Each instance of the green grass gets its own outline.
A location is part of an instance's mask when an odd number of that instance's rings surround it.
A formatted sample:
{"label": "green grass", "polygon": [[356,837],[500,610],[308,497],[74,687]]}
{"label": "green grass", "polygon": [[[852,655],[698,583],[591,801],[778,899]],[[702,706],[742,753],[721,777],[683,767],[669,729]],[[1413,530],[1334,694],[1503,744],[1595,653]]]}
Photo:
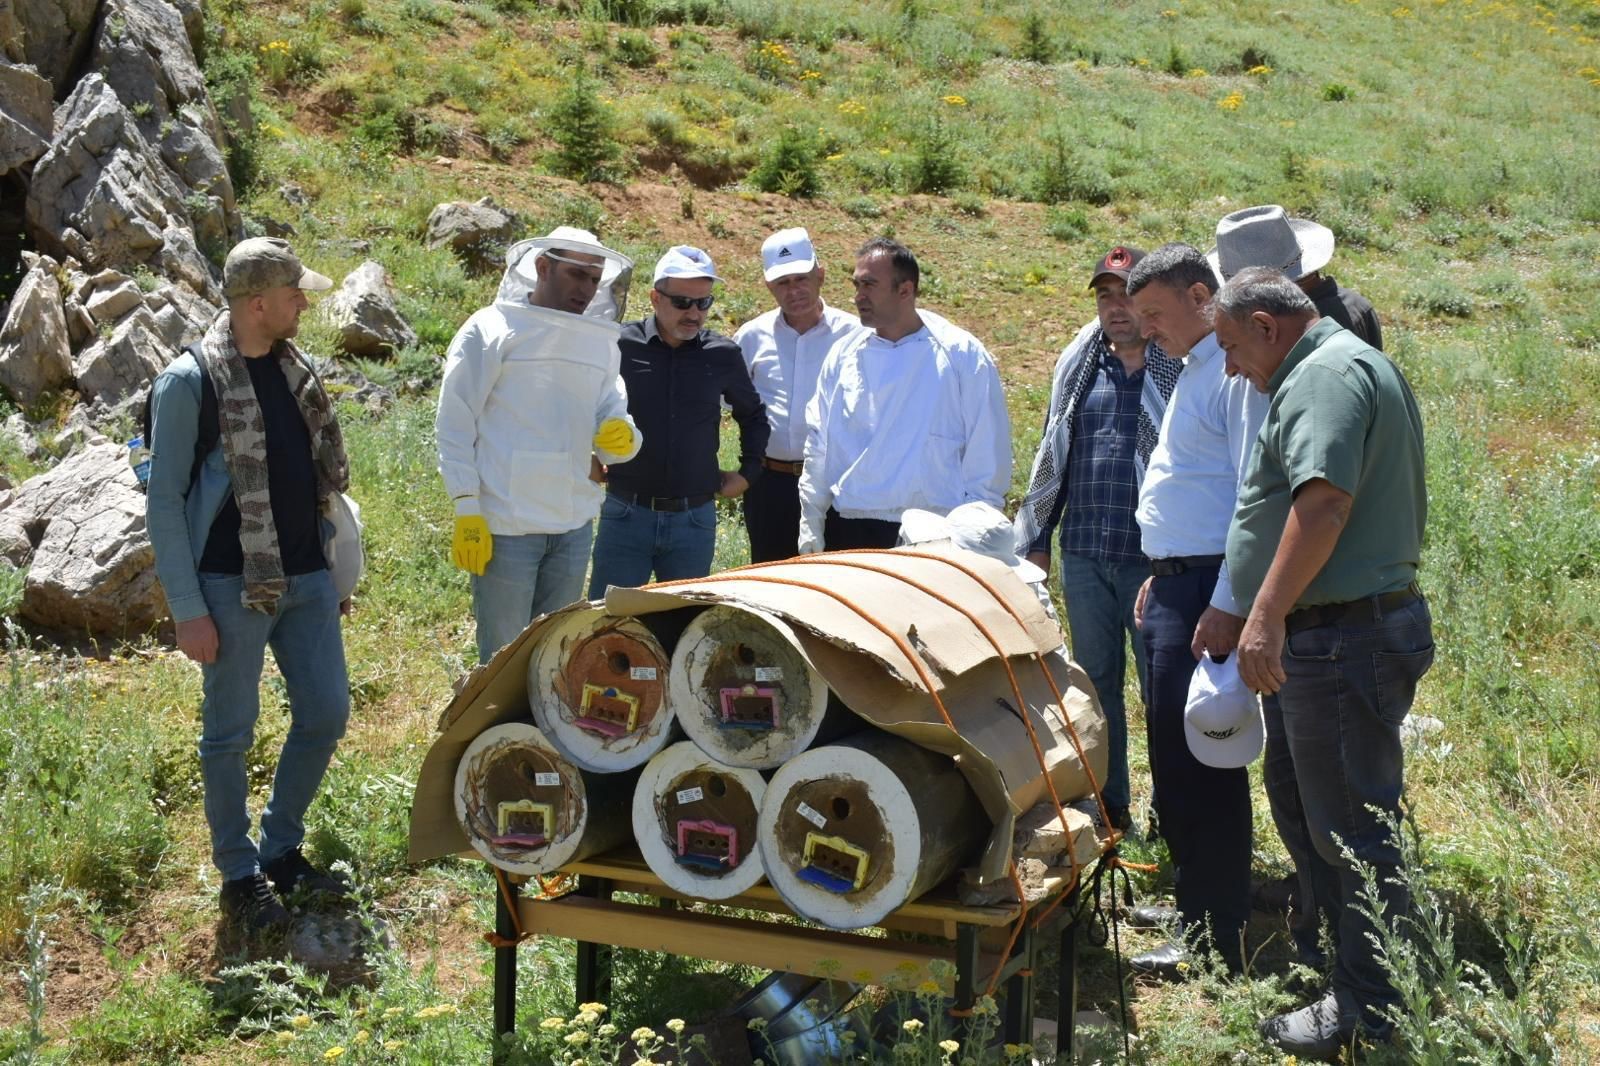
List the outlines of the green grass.
{"label": "green grass", "polygon": [[[93,661],[11,637],[0,677],[0,952],[49,999],[64,957],[106,991],[74,1014],[47,1010],[35,1050],[24,996],[8,1002],[0,1052],[21,1061],[325,1061],[480,1061],[488,1054],[490,881],[475,863],[404,863],[409,790],[453,681],[474,662],[466,579],[447,562],[449,511],[436,471],[431,419],[440,355],[464,317],[491,298],[498,281],[421,242],[435,203],[492,193],[538,233],[562,223],[590,228],[638,262],[630,310],[643,314],[650,265],[668,243],[707,246],[727,279],[710,324],[726,333],[770,304],[757,272],[759,241],[780,225],[807,224],[829,269],[825,298],[847,307],[849,252],[877,232],[907,241],[923,259],[925,303],[978,333],[1000,360],[1013,422],[1013,501],[1021,494],[1040,433],[1054,355],[1094,310],[1083,269],[1112,243],[1205,245],[1224,212],[1269,200],[1329,224],[1340,243],[1331,271],[1377,304],[1391,351],[1416,388],[1428,432],[1430,520],[1423,567],[1440,652],[1416,705],[1446,729],[1407,763],[1427,889],[1453,925],[1452,951],[1490,976],[1482,994],[1456,982],[1421,1021],[1502,1034],[1503,1061],[1542,1061],[1528,1026],[1573,1062],[1600,1048],[1600,788],[1600,444],[1600,76],[1594,69],[1600,14],[1590,2],[1322,0],[1305,5],[1153,0],[1079,8],[1023,2],[610,0],[563,6],[524,1],[346,0],[294,6],[230,0],[209,7],[208,79],[217,91],[249,92],[259,124],[231,153],[246,212],[291,223],[308,262],[337,277],[366,257],[321,242],[361,237],[394,277],[420,346],[370,372],[403,395],[381,418],[344,409],[356,494],[368,523],[368,578],[346,632],[355,708],[350,733],[308,818],[314,855],[348,863],[398,940],[371,989],[333,991],[302,975],[185,950],[209,937],[214,905],[195,755],[198,671],[151,641]],[[1260,963],[1250,981],[1130,988],[1135,1062],[1268,1062],[1253,1021],[1291,1003],[1282,926],[1259,919]],[[706,1017],[730,974],[711,964],[623,952],[611,1022],[624,1028]],[[519,952],[524,1060],[544,1063],[538,1020],[572,1013],[570,947],[540,940]],[[269,679],[252,766],[258,796],[286,727],[280,683]],[[1116,965],[1107,951],[1084,956],[1084,1006],[1117,1015]],[[737,507],[721,506],[716,567],[739,565],[749,555]],[[1257,871],[1284,868],[1257,781]],[[1149,794],[1141,715],[1130,685],[1135,796]],[[41,469],[0,440],[0,470],[16,482]],[[21,572],[0,572],[0,607],[15,611]],[[302,339],[328,352],[332,331],[309,315]],[[1471,1041],[1440,1029],[1432,1044],[1445,1059]],[[557,137],[562,124],[608,137],[601,145]],[[580,65],[596,107],[571,106]],[[297,182],[311,203],[295,207],[276,190]],[[1138,877],[1147,893],[1170,888],[1166,873]],[[1091,1037],[1099,1055],[1120,1053],[1120,1039]],[[636,182],[579,184],[562,171]],[[1163,849],[1136,845],[1133,859],[1161,862]],[[1128,952],[1156,943],[1123,931]],[[1534,1021],[1496,1031],[1509,1012]]]}

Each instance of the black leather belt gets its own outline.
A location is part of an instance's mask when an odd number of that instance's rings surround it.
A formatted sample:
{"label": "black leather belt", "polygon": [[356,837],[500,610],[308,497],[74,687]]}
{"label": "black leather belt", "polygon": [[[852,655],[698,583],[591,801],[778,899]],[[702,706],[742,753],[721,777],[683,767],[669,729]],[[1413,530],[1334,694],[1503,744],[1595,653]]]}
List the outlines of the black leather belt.
{"label": "black leather belt", "polygon": [[1343,603],[1310,606],[1290,613],[1285,619],[1286,634],[1312,628],[1355,622],[1375,622],[1381,620],[1385,615],[1401,609],[1421,599],[1421,589],[1414,582],[1406,588]]}
{"label": "black leather belt", "polygon": [[646,507],[655,511],[672,512],[691,510],[712,500],[715,494],[703,494],[691,496],[665,497],[657,497],[608,489],[608,494],[626,503]]}
{"label": "black leather belt", "polygon": [[763,457],[762,466],[769,470],[795,476],[802,474],[804,465],[803,460],[792,461],[776,459],[769,457]]}
{"label": "black leather belt", "polygon": [[1173,557],[1150,560],[1153,576],[1173,576],[1181,574],[1191,569],[1220,566],[1225,558],[1222,554],[1201,556]]}

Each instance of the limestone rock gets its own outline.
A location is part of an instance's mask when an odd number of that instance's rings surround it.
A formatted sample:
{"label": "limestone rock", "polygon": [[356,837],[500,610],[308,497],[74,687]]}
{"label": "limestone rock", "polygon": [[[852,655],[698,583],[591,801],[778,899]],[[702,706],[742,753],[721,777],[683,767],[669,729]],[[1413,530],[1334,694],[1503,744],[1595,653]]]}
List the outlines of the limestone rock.
{"label": "limestone rock", "polygon": [[220,309],[182,286],[168,284],[144,296],[145,307],[153,314],[158,332],[169,349],[169,356],[175,356],[179,350],[199,340],[204,334]]}
{"label": "limestone rock", "polygon": [[0,58],[0,175],[38,159],[48,149],[53,129],[53,101],[50,83],[29,66],[12,64]]}
{"label": "limestone rock", "polygon": [[165,600],[154,572],[154,555],[145,532],[144,497],[129,466],[125,447],[115,442],[95,443],[21,486],[11,506],[0,512],[0,551],[15,544],[18,530],[33,549],[20,613],[30,621],[50,629],[98,635],[129,636],[152,628],[167,615]]}
{"label": "limestone rock", "polygon": [[71,348],[76,351],[95,337],[96,331],[96,322],[76,296],[68,295],[64,302],[63,309]]}
{"label": "limestone rock", "polygon": [[26,206],[28,232],[41,248],[54,254],[75,256],[89,268],[146,266],[214,300],[220,300],[219,271],[198,249],[185,199],[188,191],[178,182],[105,79],[98,73],[86,76],[56,112],[56,139],[35,166]]}
{"label": "limestone rock", "polygon": [[0,434],[9,439],[25,457],[31,460],[38,460],[45,454],[43,447],[34,434],[33,429],[28,423],[21,412],[13,412],[0,426]]}
{"label": "limestone rock", "polygon": [[165,340],[155,316],[142,305],[117,325],[109,337],[94,342],[79,353],[74,367],[80,393],[88,399],[115,403],[145,387],[171,360],[175,350]]}
{"label": "limestone rock", "polygon": [[431,211],[427,223],[427,243],[432,249],[448,245],[471,266],[482,269],[500,266],[505,248],[513,236],[517,220],[515,215],[497,205],[490,196],[471,203],[461,201],[440,203]]}
{"label": "limestone rock", "polygon": [[40,257],[25,276],[9,306],[8,313],[0,330],[0,387],[22,407],[30,406],[45,391],[65,384],[73,378],[68,329],[64,314],[61,288],[55,274],[58,265],[47,257]]}
{"label": "limestone rock", "polygon": [[114,322],[143,303],[141,290],[134,281],[130,280],[110,288],[96,288],[86,303],[87,312],[98,322],[107,323]]}
{"label": "limestone rock", "polygon": [[347,275],[338,291],[323,304],[325,315],[339,331],[339,349],[349,354],[368,357],[385,356],[417,344],[417,336],[396,307],[396,293],[386,270],[376,261],[368,260]]}
{"label": "limestone rock", "polygon": [[52,84],[53,95],[60,96],[68,89],[72,74],[79,68],[89,49],[99,0],[10,0],[10,4],[0,4],[0,12],[9,5],[13,26],[7,41],[21,41],[22,56],[13,58],[33,65]]}

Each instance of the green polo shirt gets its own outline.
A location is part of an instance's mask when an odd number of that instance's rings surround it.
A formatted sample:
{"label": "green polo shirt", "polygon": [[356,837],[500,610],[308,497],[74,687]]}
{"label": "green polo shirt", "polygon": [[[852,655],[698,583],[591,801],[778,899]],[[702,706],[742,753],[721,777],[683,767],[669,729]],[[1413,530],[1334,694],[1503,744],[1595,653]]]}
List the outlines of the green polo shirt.
{"label": "green polo shirt", "polygon": [[1235,597],[1245,611],[1253,604],[1276,552],[1296,490],[1312,479],[1322,478],[1353,497],[1349,518],[1327,563],[1300,596],[1295,607],[1346,602],[1406,587],[1415,579],[1427,510],[1422,422],[1414,397],[1397,365],[1328,318],[1322,318],[1293,347],[1269,382],[1270,406],[1243,483],[1228,534],[1226,553]]}

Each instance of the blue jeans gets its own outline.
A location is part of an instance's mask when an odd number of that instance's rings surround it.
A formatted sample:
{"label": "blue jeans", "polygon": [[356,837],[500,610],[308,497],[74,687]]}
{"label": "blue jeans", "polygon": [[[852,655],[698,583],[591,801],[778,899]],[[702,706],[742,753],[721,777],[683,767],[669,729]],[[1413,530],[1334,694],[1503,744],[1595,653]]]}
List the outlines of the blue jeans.
{"label": "blue jeans", "polygon": [[[265,863],[302,844],[305,816],[346,727],[350,704],[338,601],[328,571],[287,577],[287,589],[271,616],[241,605],[242,576],[201,572],[199,586],[218,634],[217,661],[203,665],[202,732],[199,747],[206,817],[210,829],[213,861],[226,881],[252,875]],[[269,645],[285,684],[290,706],[290,728],[278,760],[272,791],[262,814],[259,847],[251,841],[246,763],[260,709],[259,691],[265,651]]]}
{"label": "blue jeans", "polygon": [[591,547],[592,523],[588,522],[575,529],[559,534],[494,535],[491,556],[483,575],[470,578],[480,664],[488,661],[496,651],[519,636],[532,620],[579,600]]}
{"label": "blue jeans", "polygon": [[1403,751],[1399,727],[1411,708],[1418,681],[1433,663],[1434,651],[1429,608],[1422,599],[1385,613],[1373,605],[1363,618],[1304,629],[1287,635],[1282,662],[1287,679],[1278,695],[1283,742],[1292,761],[1293,779],[1277,775],[1268,779],[1268,797],[1284,838],[1303,885],[1310,878],[1318,905],[1329,906],[1337,917],[1336,956],[1332,985],[1342,1013],[1361,1009],[1363,1023],[1382,1032],[1389,1027],[1379,1011],[1398,1000],[1369,937],[1373,925],[1357,910],[1363,877],[1341,857],[1336,838],[1349,848],[1357,861],[1373,869],[1389,924],[1409,912],[1407,889],[1399,883],[1401,850],[1382,817],[1398,820],[1403,783]]}
{"label": "blue jeans", "polygon": [[715,547],[716,511],[715,499],[685,511],[658,511],[608,495],[603,505],[594,545],[594,557],[588,599],[600,599],[609,586],[636,587],[652,580],[665,581],[705,576],[710,572]]}
{"label": "blue jeans", "polygon": [[1108,724],[1109,768],[1102,795],[1108,808],[1128,808],[1131,804],[1128,759],[1128,738],[1124,691],[1127,637],[1132,638],[1136,671],[1142,692],[1145,682],[1145,648],[1133,622],[1133,609],[1139,588],[1150,575],[1149,563],[1111,563],[1063,551],[1060,558],[1061,582],[1071,640],[1072,658],[1084,668],[1097,694]]}

